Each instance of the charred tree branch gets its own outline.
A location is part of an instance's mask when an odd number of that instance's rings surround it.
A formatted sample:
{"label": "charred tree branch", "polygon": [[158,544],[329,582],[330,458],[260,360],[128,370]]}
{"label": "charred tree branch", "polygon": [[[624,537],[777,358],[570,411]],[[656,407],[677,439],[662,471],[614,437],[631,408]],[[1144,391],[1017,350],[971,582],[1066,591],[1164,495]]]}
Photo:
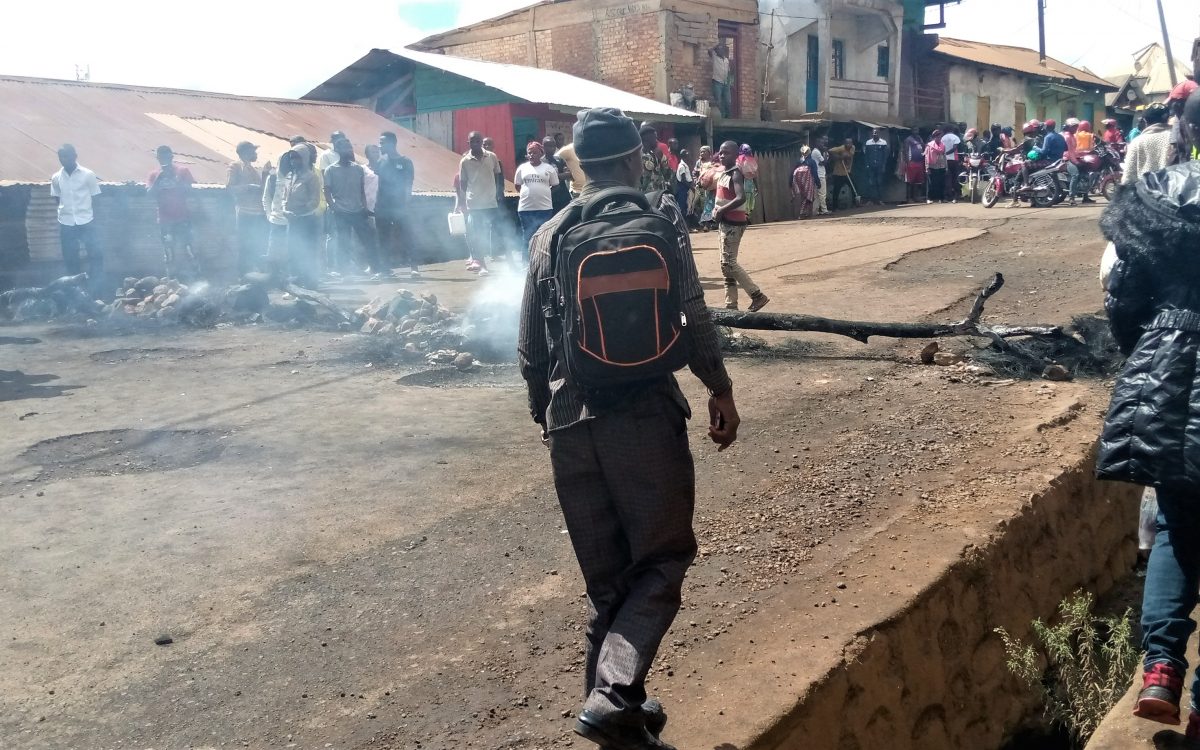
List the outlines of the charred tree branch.
{"label": "charred tree branch", "polygon": [[781,331],[801,331],[827,333],[845,336],[866,344],[871,336],[884,336],[894,338],[922,338],[973,335],[1000,339],[1021,336],[1052,336],[1065,335],[1060,326],[985,326],[980,321],[987,300],[1002,288],[1005,278],[997,272],[978,294],[967,317],[955,323],[912,323],[851,321],[801,314],[769,313],[753,313],[721,309],[710,309],[714,321],[719,325],[736,328]]}

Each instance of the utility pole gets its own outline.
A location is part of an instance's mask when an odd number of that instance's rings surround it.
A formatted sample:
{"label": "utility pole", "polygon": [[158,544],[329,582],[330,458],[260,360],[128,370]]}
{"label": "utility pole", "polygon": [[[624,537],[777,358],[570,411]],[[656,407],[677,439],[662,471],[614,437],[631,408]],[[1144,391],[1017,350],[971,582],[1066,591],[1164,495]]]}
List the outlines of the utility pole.
{"label": "utility pole", "polygon": [[1173,89],[1178,84],[1176,70],[1166,23],[1162,0],[1157,0],[1157,6],[1167,61],[1171,84]]}
{"label": "utility pole", "polygon": [[[1045,4],[1046,0],[1036,0],[1037,4],[1039,39],[1039,62],[1044,64],[1046,60],[1045,25]],[[1161,8],[1161,0],[1160,1],[1160,10]]]}

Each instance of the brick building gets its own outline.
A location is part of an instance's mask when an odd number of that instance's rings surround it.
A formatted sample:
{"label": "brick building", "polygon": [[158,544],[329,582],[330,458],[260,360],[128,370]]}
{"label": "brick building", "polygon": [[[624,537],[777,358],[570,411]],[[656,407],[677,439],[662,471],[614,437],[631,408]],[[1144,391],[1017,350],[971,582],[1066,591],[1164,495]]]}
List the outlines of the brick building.
{"label": "brick building", "polygon": [[731,115],[735,119],[760,120],[761,84],[759,73],[759,5],[753,0],[732,0],[719,4],[686,0],[548,0],[520,10],[423,39],[411,48],[475,59],[556,70],[662,102],[670,102],[671,94],[691,83],[699,100],[712,99],[710,51],[722,40],[729,46],[733,84]]}

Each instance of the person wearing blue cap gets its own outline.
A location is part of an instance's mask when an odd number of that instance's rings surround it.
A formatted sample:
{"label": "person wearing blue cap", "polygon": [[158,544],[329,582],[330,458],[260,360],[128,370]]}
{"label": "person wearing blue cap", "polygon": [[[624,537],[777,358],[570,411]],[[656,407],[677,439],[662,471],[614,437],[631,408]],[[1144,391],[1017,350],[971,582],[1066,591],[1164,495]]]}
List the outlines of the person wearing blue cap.
{"label": "person wearing blue cap", "polygon": [[[574,150],[589,181],[579,197],[543,225],[532,238],[518,344],[520,367],[528,388],[532,415],[549,447],[555,485],[571,541],[586,584],[589,607],[584,705],[577,715],[575,733],[610,750],[672,750],[659,738],[667,719],[660,703],[647,697],[645,679],[661,642],[679,610],[684,575],[697,550],[692,524],[695,495],[695,472],[686,429],[690,409],[673,374],[605,390],[602,395],[576,387],[560,355],[561,342],[552,342],[545,311],[554,305],[546,280],[554,276],[551,254],[558,238],[574,224],[581,206],[605,189],[640,187],[643,143],[635,123],[618,109],[602,108],[581,111],[574,126]],[[665,192],[654,207],[675,226],[679,251],[678,283],[689,343],[689,368],[709,388],[710,437],[722,450],[734,442],[740,422],[714,325],[704,301],[685,220],[673,197]]]}

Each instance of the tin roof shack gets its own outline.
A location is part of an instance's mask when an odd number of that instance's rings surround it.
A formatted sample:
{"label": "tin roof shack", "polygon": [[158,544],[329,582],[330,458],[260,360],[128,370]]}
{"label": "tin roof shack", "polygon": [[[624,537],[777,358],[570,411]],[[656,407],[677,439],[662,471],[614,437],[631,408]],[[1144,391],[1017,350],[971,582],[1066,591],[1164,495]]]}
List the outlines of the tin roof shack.
{"label": "tin roof shack", "polygon": [[1013,126],[1016,132],[1027,119],[1055,118],[1060,123],[1071,116],[1096,122],[1105,112],[1105,95],[1117,89],[1113,84],[1088,71],[1073,67],[1050,57],[1040,60],[1038,52],[1031,49],[941,37],[918,67],[918,85],[923,91],[944,91],[944,98],[936,102],[927,102],[919,110],[919,119],[927,124],[952,121],[983,129],[995,122]]}
{"label": "tin roof shack", "polygon": [[[1110,114],[1122,121],[1122,128],[1129,128],[1141,110],[1154,102],[1164,102],[1173,88],[1168,61],[1163,46],[1157,42],[1148,45],[1134,54],[1132,64],[1111,72],[1105,78],[1118,89],[1106,96],[1106,103]],[[1175,63],[1176,82],[1182,82],[1192,75],[1192,70],[1186,61],[1176,58]]]}
{"label": "tin roof shack", "polygon": [[732,118],[760,120],[761,82],[759,59],[758,3],[753,0],[727,0],[717,3],[700,0],[547,0],[522,9],[426,38],[412,45],[414,49],[444,53],[469,58],[561,71],[666,103],[684,85],[692,84],[698,100],[712,101],[710,50],[723,40],[729,49],[733,81]]}
{"label": "tin roof shack", "polygon": [[235,144],[246,139],[259,145],[260,163],[277,161],[292,136],[301,135],[319,144],[335,130],[345,131],[359,150],[386,130],[397,132],[400,151],[414,160],[418,197],[414,204],[418,253],[432,259],[458,256],[463,250],[448,234],[445,217],[452,204],[446,175],[457,169],[458,155],[359,106],[331,103],[239,96],[215,93],[46,79],[0,76],[0,99],[6,103],[6,125],[0,133],[0,288],[43,281],[62,274],[57,222],[48,187],[49,177],[59,169],[56,152],[62,142],[76,145],[81,164],[95,171],[102,182],[102,193],[96,200],[96,226],[105,251],[106,270],[115,277],[161,272],[161,252],[154,204],[145,193],[144,183],[156,164],[154,149],[163,143],[174,149],[177,164],[188,167],[199,184],[192,197],[193,230],[203,266],[215,281],[234,276],[233,207],[223,187],[228,163],[236,159]]}
{"label": "tin roof shack", "polygon": [[[496,63],[404,49],[393,51],[375,49],[307,94],[304,99],[358,103],[450,149],[465,153],[468,133],[475,130],[493,138],[507,178],[511,179],[516,166],[525,160],[525,144],[548,134],[562,133],[566,141],[571,141],[571,126],[578,110],[602,105],[621,108],[633,117],[678,126],[698,136],[702,118],[699,114],[565,73],[512,64]],[[445,187],[449,190],[458,162],[441,176]]]}

